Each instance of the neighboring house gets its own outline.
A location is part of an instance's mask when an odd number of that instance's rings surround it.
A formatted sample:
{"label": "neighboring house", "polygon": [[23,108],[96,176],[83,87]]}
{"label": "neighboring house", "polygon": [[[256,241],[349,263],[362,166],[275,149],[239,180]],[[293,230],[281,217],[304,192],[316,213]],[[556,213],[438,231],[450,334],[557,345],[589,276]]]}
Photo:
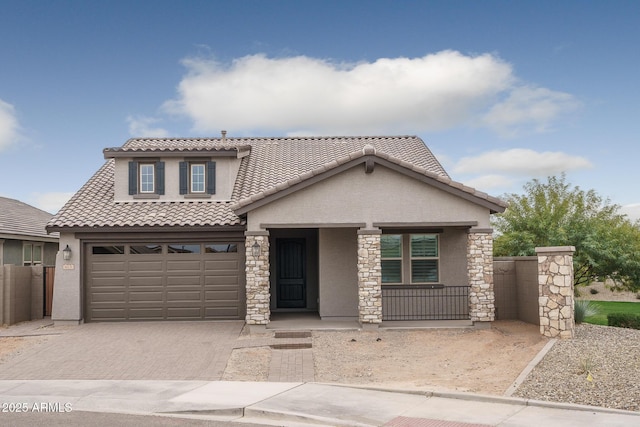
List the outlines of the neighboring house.
{"label": "neighboring house", "polygon": [[311,311],[323,319],[353,319],[368,327],[392,319],[466,319],[488,325],[494,318],[492,238],[489,216],[506,208],[503,202],[452,180],[420,138],[414,136],[368,137],[229,138],[223,138],[131,139],[121,147],[104,149],[105,163],[46,226],[49,232],[60,232],[62,246],[72,249],[68,260],[58,255],[52,319],[59,322],[155,320],[243,319],[250,325],[268,325],[272,312]]}
{"label": "neighboring house", "polygon": [[58,247],[58,233],[46,234],[45,225],[52,219],[53,215],[49,213],[14,199],[0,197],[0,265],[35,266],[35,265],[54,266]]}

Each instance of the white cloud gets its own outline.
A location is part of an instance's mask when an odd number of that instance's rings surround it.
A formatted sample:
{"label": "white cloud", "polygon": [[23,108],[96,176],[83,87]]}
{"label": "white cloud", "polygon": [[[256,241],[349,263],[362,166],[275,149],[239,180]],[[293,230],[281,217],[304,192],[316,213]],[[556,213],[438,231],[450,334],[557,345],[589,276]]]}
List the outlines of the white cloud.
{"label": "white cloud", "polygon": [[15,108],[10,104],[5,102],[0,99],[0,151],[8,147],[18,139],[19,135],[19,125],[15,113]]}
{"label": "white cloud", "polygon": [[621,207],[621,213],[626,214],[629,218],[630,220],[635,222],[636,221],[640,220],[640,203],[634,203],[636,204],[631,204],[625,205]]}
{"label": "white cloud", "polygon": [[59,211],[66,202],[72,197],[74,193],[70,192],[50,192],[46,193],[31,193],[30,204],[43,210],[54,214]]}
{"label": "white cloud", "polygon": [[549,176],[569,171],[589,168],[593,166],[586,157],[574,156],[561,152],[537,152],[530,149],[516,148],[503,151],[490,151],[475,157],[466,157],[457,162],[452,171],[463,174],[493,173],[501,173],[522,176]]}
{"label": "white cloud", "polygon": [[156,137],[161,138],[169,136],[169,132],[163,128],[151,126],[161,120],[155,118],[142,116],[128,116],[127,121],[129,125],[129,132],[132,136],[139,137]]}
{"label": "white cloud", "polygon": [[491,174],[481,176],[463,181],[465,185],[484,191],[498,188],[499,189],[509,188],[513,185],[513,181],[511,178],[501,175]]}
{"label": "white cloud", "polygon": [[272,59],[260,54],[238,58],[228,65],[200,58],[185,59],[183,63],[188,71],[179,84],[177,98],[164,103],[163,110],[192,119],[195,131],[211,133],[226,129],[233,133],[284,133],[292,135],[333,134],[415,133],[440,130],[462,125],[484,125],[505,133],[512,128],[521,133],[524,127],[539,130],[547,129],[553,119],[572,105],[572,96],[542,88],[533,89],[519,85],[510,64],[491,54],[470,56],[454,51],[444,51],[418,58],[382,58],[375,61],[349,64],[302,56]]}
{"label": "white cloud", "polygon": [[562,115],[576,110],[580,104],[572,95],[565,93],[552,91],[545,88],[538,88],[525,86],[513,89],[505,100],[493,106],[487,114],[483,117],[482,121],[486,126],[505,137],[514,137],[532,130],[536,132],[545,132],[549,130],[553,122]]}

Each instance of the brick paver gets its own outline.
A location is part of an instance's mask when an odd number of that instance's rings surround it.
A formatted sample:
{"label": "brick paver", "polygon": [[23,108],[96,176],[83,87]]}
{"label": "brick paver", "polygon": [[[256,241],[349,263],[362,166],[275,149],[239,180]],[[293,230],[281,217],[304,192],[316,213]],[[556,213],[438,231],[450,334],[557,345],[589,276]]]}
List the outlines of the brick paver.
{"label": "brick paver", "polygon": [[[215,322],[137,322],[115,323],[92,323],[60,328],[61,335],[48,337],[46,342],[26,348],[0,364],[0,380],[19,379],[68,379],[159,380],[221,380],[229,357],[244,324],[242,321]],[[49,327],[51,332],[55,332],[56,327]]]}
{"label": "brick paver", "polygon": [[275,350],[272,350],[272,356],[268,381],[275,382],[314,382],[314,373],[313,354],[311,349],[295,349]]}

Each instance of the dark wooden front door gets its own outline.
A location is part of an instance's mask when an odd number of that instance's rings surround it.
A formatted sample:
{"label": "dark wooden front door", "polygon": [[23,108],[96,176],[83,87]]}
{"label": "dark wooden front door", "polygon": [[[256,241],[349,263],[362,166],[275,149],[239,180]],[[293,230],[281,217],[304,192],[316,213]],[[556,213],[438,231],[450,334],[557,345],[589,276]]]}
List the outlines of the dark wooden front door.
{"label": "dark wooden front door", "polygon": [[277,252],[277,268],[276,272],[277,290],[277,308],[306,308],[306,268],[305,245],[305,239],[288,239],[282,238],[276,240]]}

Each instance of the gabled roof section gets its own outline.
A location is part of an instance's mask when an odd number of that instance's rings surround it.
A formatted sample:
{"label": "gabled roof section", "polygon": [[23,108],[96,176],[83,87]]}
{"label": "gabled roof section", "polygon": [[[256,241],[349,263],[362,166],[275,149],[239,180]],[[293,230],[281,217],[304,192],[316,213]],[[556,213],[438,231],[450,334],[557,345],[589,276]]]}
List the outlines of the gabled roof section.
{"label": "gabled roof section", "polygon": [[230,202],[198,201],[165,202],[159,201],[114,202],[114,160],[110,158],[72,198],[46,226],[49,231],[55,230],[60,231],[66,228],[141,227],[207,227],[225,225],[240,225],[244,223],[230,208]]}
{"label": "gabled roof section", "polygon": [[20,239],[21,237],[48,240],[53,240],[57,239],[58,235],[52,236],[47,234],[45,227],[47,223],[54,215],[17,200],[8,198],[0,197],[0,238],[11,238]]}
{"label": "gabled roof section", "polygon": [[486,207],[490,209],[492,213],[505,211],[506,204],[501,200],[452,180],[445,174],[440,174],[383,152],[377,151],[373,145],[369,144],[362,149],[333,160],[262,191],[240,200],[231,207],[239,216],[251,210],[269,203],[294,192],[360,164],[366,164],[366,172],[371,172],[375,164],[379,164],[415,178],[440,189]]}
{"label": "gabled roof section", "polygon": [[236,139],[233,142],[228,139],[204,138],[139,138],[135,139],[130,139],[121,147],[104,148],[103,152],[105,159],[119,157],[136,157],[172,153],[204,155],[217,156],[236,156],[240,157],[252,147],[248,144],[243,143]]}

